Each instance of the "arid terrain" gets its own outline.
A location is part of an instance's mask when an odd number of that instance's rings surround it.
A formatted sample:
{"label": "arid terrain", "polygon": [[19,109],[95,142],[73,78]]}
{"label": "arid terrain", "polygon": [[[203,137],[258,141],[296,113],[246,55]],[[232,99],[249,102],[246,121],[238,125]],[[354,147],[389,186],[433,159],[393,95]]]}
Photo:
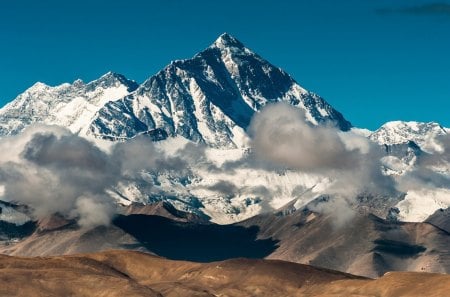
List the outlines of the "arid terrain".
{"label": "arid terrain", "polygon": [[238,259],[207,263],[199,263],[169,260],[144,253],[129,251],[107,251],[98,253],[79,255],[29,258],[6,256],[0,256],[0,296],[7,296],[145,296],[359,296],[430,296],[446,296],[450,288],[450,275],[397,272],[387,274],[379,279],[373,280],[305,265],[273,260],[258,260]]}

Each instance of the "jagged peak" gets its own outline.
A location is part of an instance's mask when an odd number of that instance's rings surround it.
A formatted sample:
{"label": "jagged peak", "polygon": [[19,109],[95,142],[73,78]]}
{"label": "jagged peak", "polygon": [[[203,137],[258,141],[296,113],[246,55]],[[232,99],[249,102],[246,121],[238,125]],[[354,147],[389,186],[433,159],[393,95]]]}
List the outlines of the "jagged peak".
{"label": "jagged peak", "polygon": [[409,141],[414,141],[424,152],[430,152],[441,151],[442,149],[439,144],[436,143],[436,137],[448,134],[448,130],[436,122],[399,121],[391,121],[384,124],[377,130],[369,136],[370,139],[380,144],[386,144],[390,145],[407,143]]}
{"label": "jagged peak", "polygon": [[80,79],[76,79],[72,84],[73,87],[81,87],[85,85],[84,81]]}
{"label": "jagged peak", "polygon": [[25,90],[24,93],[23,93],[18,96],[21,96],[23,94],[34,94],[44,92],[46,92],[54,88],[53,86],[50,86],[42,82],[36,82],[30,87]]}
{"label": "jagged peak", "polygon": [[123,75],[119,73],[111,71],[108,71],[108,72],[101,76],[99,79],[107,79],[112,78],[121,79],[125,79],[127,78]]}
{"label": "jagged peak", "polygon": [[33,90],[37,90],[50,88],[50,86],[42,82],[37,82],[31,86],[27,91]]}
{"label": "jagged peak", "polygon": [[99,78],[90,82],[87,84],[90,88],[94,87],[94,88],[100,85],[104,87],[108,87],[114,85],[118,83],[125,85],[128,87],[129,91],[134,91],[138,86],[138,84],[133,80],[131,80],[119,73],[111,71],[109,71],[103,75]]}
{"label": "jagged peak", "polygon": [[229,48],[243,48],[245,47],[241,42],[231,35],[225,32],[226,33],[221,34],[212,45],[211,47],[214,47],[222,49]]}
{"label": "jagged peak", "polygon": [[434,127],[442,129],[444,129],[443,126],[438,123],[433,121],[429,122],[408,121],[402,121],[399,120],[395,121],[390,121],[383,124],[377,131],[381,129],[393,129],[403,127],[407,127],[413,129],[418,129],[421,127],[426,127],[430,128]]}
{"label": "jagged peak", "polygon": [[[64,83],[59,85],[53,86],[48,85],[42,82],[37,82],[34,84],[26,90],[25,90],[24,94],[28,93],[28,94],[32,93],[31,94],[42,92],[47,92],[57,90],[55,91],[67,88],[70,88],[72,85],[69,83]],[[21,95],[20,93],[19,96]]]}

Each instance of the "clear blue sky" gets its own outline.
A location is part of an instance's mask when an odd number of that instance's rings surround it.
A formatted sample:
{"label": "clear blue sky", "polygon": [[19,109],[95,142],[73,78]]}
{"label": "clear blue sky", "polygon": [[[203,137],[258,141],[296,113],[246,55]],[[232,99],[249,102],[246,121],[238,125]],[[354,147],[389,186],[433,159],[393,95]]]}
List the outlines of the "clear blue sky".
{"label": "clear blue sky", "polygon": [[59,1],[54,0],[0,1],[0,105],[4,105],[38,80],[51,85],[74,81],[78,77],[88,82],[111,70],[141,82],[175,59],[188,58],[209,45],[223,32],[228,32],[272,63],[285,69],[304,87],[319,94],[346,116],[354,125],[374,129],[389,120],[402,120],[437,121],[450,128],[450,1],[398,0],[291,0],[259,1],[229,0],[225,1],[141,0],[114,1],[98,0]]}

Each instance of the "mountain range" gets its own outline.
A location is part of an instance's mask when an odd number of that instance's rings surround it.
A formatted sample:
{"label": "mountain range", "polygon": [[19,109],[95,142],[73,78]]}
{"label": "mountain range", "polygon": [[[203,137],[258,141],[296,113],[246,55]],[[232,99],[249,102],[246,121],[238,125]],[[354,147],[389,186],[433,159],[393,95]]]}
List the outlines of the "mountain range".
{"label": "mountain range", "polygon": [[178,135],[195,142],[202,142],[215,147],[234,147],[241,146],[240,140],[254,112],[271,102],[286,101],[305,110],[311,122],[316,124],[331,121],[344,130],[349,130],[351,125],[343,116],[317,95],[307,91],[299,85],[287,73],[271,64],[253,52],[229,34],[222,34],[210,47],[187,60],[176,60],[139,85],[119,74],[110,72],[98,79],[86,84],[79,80],[73,83],[52,87],[37,83],[1,110],[0,135],[9,135],[18,133],[33,122],[40,122],[68,127],[72,132],[87,136],[117,140],[129,138],[158,129],[172,137]]}
{"label": "mountain range", "polygon": [[[51,125],[63,127],[80,140],[79,150],[86,147],[85,140],[99,149],[95,153],[105,158],[114,157],[108,170],[119,164],[117,144],[124,144],[142,139],[150,139],[154,148],[145,150],[131,146],[127,153],[132,154],[122,168],[141,168],[138,174],[123,174],[116,183],[102,187],[101,192],[107,199],[116,213],[110,225],[84,229],[71,212],[36,216],[31,207],[5,190],[0,194],[0,237],[3,244],[0,250],[8,254],[34,256],[67,254],[112,249],[136,249],[180,260],[211,261],[239,257],[279,259],[324,267],[370,277],[378,277],[391,270],[409,270],[447,273],[450,269],[447,209],[450,205],[450,160],[447,156],[447,140],[450,130],[434,122],[428,123],[395,121],[387,123],[375,131],[355,127],[321,97],[303,88],[287,73],[264,59],[226,32],[210,46],[190,59],[174,61],[140,84],[120,74],[109,72],[94,81],[86,83],[80,80],[55,86],[36,83],[0,110],[0,142],[25,137],[26,141],[16,141],[22,152],[16,157],[46,170],[54,170],[57,163],[27,142],[33,127],[45,125],[41,134],[51,133]],[[266,108],[280,102],[297,109],[306,122],[306,130],[321,136],[333,133],[334,144],[343,145],[343,151],[377,162],[359,161],[363,166],[381,170],[381,177],[369,170],[369,179],[357,179],[366,173],[339,167],[323,170],[304,170],[294,167],[259,161],[252,128],[254,118]],[[333,191],[334,180],[366,183],[346,200],[345,209],[338,203],[341,193]],[[389,178],[396,190],[388,193],[371,192],[372,176],[378,179]],[[173,239],[185,240],[178,249],[168,244],[155,244],[151,240],[173,243]],[[57,157],[58,162],[69,160],[80,153],[74,149],[69,156]],[[316,139],[303,132],[318,147],[325,138]],[[136,166],[148,162],[158,171]],[[159,225],[160,231],[141,227]],[[0,169],[0,182],[6,174]]]}
{"label": "mountain range", "polygon": [[[38,82],[0,110],[0,136],[15,135],[33,123],[43,123],[63,126],[80,135],[115,140],[127,139],[157,129],[172,137],[179,135],[189,140],[220,148],[241,147],[239,139],[245,132],[254,113],[269,103],[284,101],[305,111],[308,120],[314,124],[330,123],[345,132],[353,128],[351,123],[321,97],[304,89],[286,72],[262,58],[229,34],[223,33],[213,44],[190,59],[173,61],[163,69],[140,84],[120,74],[109,72],[94,81],[86,83],[79,79],[70,84],[66,83],[54,87]],[[413,141],[424,150],[433,150],[430,143],[437,136],[447,134],[449,130],[434,122],[427,123],[394,121],[387,123],[374,132],[363,129],[355,129],[379,144],[393,145]]]}

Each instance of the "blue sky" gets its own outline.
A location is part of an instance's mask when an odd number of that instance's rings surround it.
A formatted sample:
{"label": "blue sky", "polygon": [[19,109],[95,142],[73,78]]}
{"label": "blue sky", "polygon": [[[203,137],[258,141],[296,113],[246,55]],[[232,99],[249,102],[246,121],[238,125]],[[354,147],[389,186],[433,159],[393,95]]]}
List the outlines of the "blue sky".
{"label": "blue sky", "polygon": [[0,105],[3,105],[37,81],[54,85],[80,78],[86,81],[92,80],[111,70],[141,82],[175,59],[188,58],[209,45],[223,32],[228,32],[272,63],[286,70],[304,87],[321,95],[356,126],[375,129],[388,120],[437,121],[450,128],[450,1],[396,0],[294,0],[258,1],[230,0],[226,1],[138,0],[117,1],[93,0],[63,1],[49,0],[33,1],[0,1]]}

